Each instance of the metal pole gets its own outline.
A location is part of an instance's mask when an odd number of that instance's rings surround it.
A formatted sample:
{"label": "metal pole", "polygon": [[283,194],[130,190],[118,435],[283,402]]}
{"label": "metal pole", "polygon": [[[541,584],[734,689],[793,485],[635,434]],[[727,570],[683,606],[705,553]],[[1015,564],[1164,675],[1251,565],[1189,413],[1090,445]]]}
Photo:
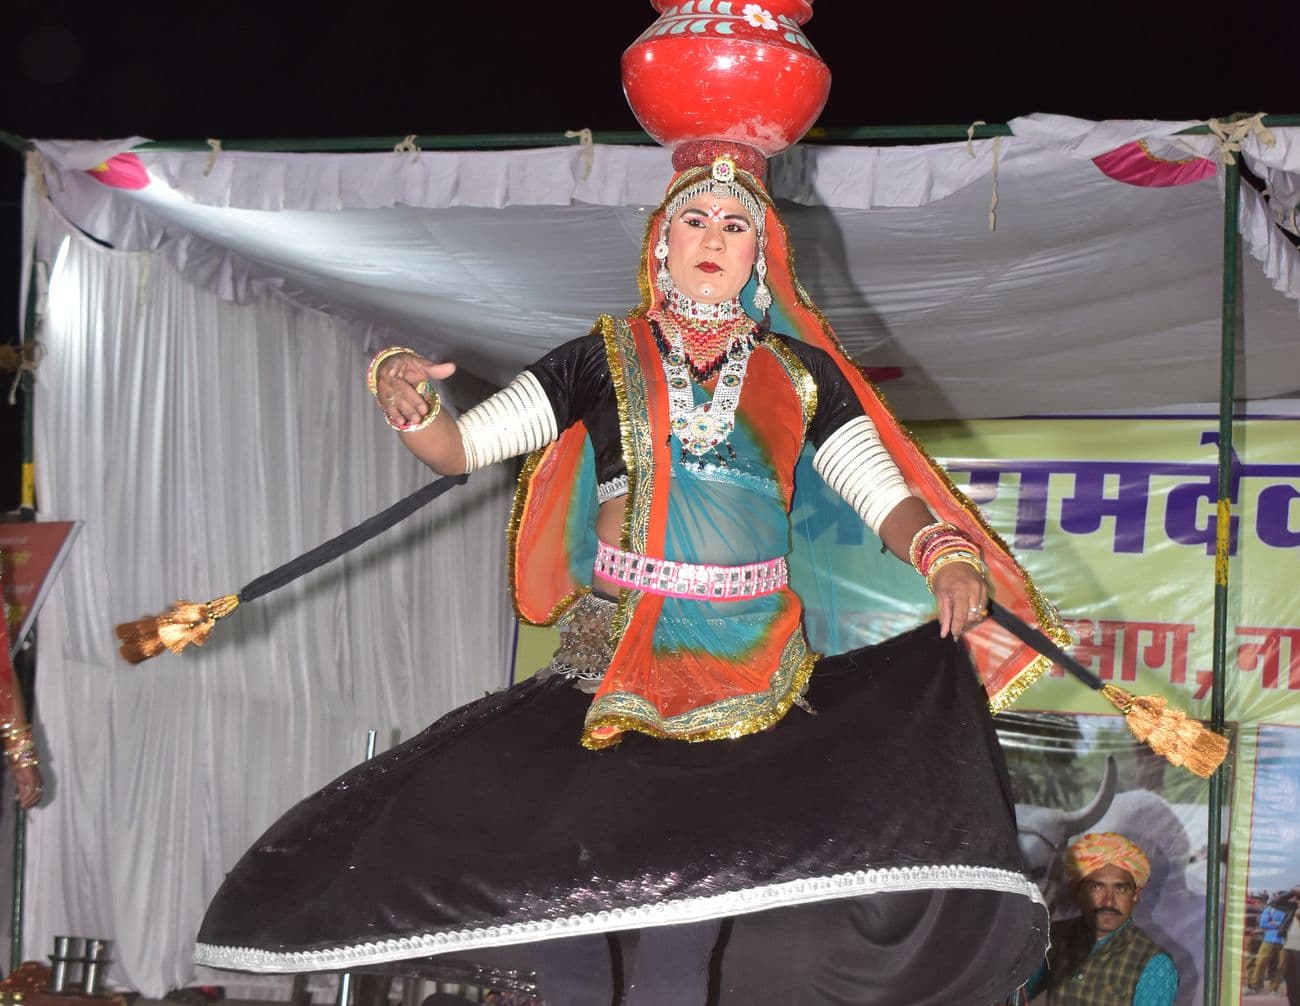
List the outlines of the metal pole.
{"label": "metal pole", "polygon": [[[25,839],[27,812],[15,805],[15,836],[12,869],[10,972],[16,970],[22,962],[25,885]],[[20,513],[21,521],[35,520],[33,448],[33,401],[34,382],[30,371],[23,371],[21,382],[23,403],[21,455]],[[36,339],[37,272],[33,261],[24,316],[23,345]],[[33,699],[31,675],[20,675],[20,667],[30,664],[21,648],[15,656],[13,673],[19,681],[25,701],[27,719],[31,722]]]}
{"label": "metal pole", "polygon": [[[1222,734],[1225,720],[1225,696],[1231,503],[1231,482],[1234,400],[1239,234],[1238,229],[1240,173],[1235,160],[1224,169],[1225,201],[1223,240],[1223,271],[1218,486],[1213,626],[1213,677],[1211,695],[1211,727]],[[1207,853],[1204,1004],[1212,1006],[1217,1002],[1221,975],[1220,944],[1222,891],[1220,886],[1222,805],[1226,790],[1226,766],[1221,765],[1210,779],[1207,833]]]}
{"label": "metal pole", "polygon": [[11,924],[10,961],[9,971],[11,975],[22,964],[22,948],[24,893],[25,839],[25,828],[27,811],[21,808],[15,802],[15,835],[13,873],[13,886]]}

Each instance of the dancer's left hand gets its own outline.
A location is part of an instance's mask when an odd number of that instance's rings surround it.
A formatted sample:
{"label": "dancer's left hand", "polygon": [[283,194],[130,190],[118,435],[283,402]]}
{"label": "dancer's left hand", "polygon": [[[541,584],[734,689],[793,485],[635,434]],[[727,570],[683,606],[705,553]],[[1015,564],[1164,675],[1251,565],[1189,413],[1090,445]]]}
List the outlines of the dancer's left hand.
{"label": "dancer's left hand", "polygon": [[30,809],[40,802],[43,792],[43,781],[39,769],[34,765],[24,767],[11,767],[10,771],[16,783],[16,800],[23,809]]}

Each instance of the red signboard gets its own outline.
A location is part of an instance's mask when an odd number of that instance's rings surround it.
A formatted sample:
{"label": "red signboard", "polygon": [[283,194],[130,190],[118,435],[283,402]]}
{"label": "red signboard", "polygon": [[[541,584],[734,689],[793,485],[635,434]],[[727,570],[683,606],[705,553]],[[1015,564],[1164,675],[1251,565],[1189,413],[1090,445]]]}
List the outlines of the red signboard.
{"label": "red signboard", "polygon": [[51,521],[47,522],[0,522],[0,584],[7,609],[8,625],[12,651],[16,651],[34,623],[36,615],[81,526],[81,521]]}

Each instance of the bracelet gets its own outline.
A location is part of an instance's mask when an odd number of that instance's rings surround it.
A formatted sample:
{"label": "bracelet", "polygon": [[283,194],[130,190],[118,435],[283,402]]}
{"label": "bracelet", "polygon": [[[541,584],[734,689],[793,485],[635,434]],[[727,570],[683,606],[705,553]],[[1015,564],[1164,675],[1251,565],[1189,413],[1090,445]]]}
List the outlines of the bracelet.
{"label": "bracelet", "polygon": [[372,357],[367,370],[367,386],[370,393],[378,400],[377,381],[378,369],[381,364],[391,357],[404,354],[418,356],[410,347],[393,346],[381,350]]}
{"label": "bracelet", "polygon": [[6,759],[13,768],[34,767],[39,764],[36,754],[35,744],[32,738],[30,725],[7,726],[0,734],[3,738],[4,753]]}
{"label": "bracelet", "polygon": [[12,752],[6,752],[6,759],[12,768],[30,768],[37,767],[40,763],[33,744],[21,750]]}
{"label": "bracelet", "polygon": [[937,522],[922,527],[912,537],[909,549],[909,558],[913,566],[919,568],[918,551],[924,539],[931,535],[946,531],[957,531],[952,525],[942,522]]}
{"label": "bracelet", "polygon": [[943,522],[937,522],[922,528],[913,536],[908,553],[913,566],[929,581],[930,573],[941,564],[939,560],[948,561],[946,557],[957,554],[973,555],[977,563],[981,559],[979,549],[967,535],[953,525]]}
{"label": "bracelet", "polygon": [[932,594],[934,593],[933,576],[944,566],[955,562],[968,565],[975,569],[983,579],[987,580],[987,568],[981,558],[973,552],[965,551],[953,551],[935,560],[926,576],[926,583]]}
{"label": "bracelet", "polygon": [[415,352],[407,347],[393,346],[381,350],[371,359],[367,372],[367,387],[379,406],[389,427],[399,432],[417,432],[426,428],[435,421],[441,410],[441,399],[431,381],[426,377],[415,385],[415,390],[429,407],[430,411],[421,419],[412,423],[397,424],[392,421],[379,399],[377,385],[378,369],[383,362],[392,357],[405,354],[417,356]]}
{"label": "bracelet", "polygon": [[943,534],[927,540],[920,551],[916,568],[924,575],[928,572],[935,559],[941,555],[953,551],[978,552],[971,541],[962,535],[954,534]]}
{"label": "bracelet", "polygon": [[422,418],[412,423],[404,424],[395,424],[390,420],[386,411],[383,412],[385,420],[391,428],[400,432],[417,432],[426,428],[433,423],[441,412],[441,400],[430,379],[424,378],[415,386],[415,390],[429,406],[429,412]]}
{"label": "bracelet", "polygon": [[956,551],[979,554],[968,539],[953,536],[944,538],[925,548],[922,553],[917,569],[924,575],[928,573],[937,559],[942,556]]}

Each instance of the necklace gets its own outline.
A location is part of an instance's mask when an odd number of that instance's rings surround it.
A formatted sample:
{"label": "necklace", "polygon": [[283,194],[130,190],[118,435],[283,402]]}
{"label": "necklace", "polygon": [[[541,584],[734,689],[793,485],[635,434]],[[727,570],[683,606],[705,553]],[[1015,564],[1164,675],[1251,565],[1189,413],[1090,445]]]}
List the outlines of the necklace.
{"label": "necklace", "polygon": [[[754,342],[752,328],[742,336],[733,336],[720,364],[718,381],[710,401],[695,404],[687,357],[680,327],[667,316],[651,319],[656,341],[660,345],[668,391],[670,425],[684,452],[699,457],[712,449],[722,464],[727,462],[715,449],[727,440],[735,426],[735,414]],[[728,452],[734,459],[735,453],[728,443]]]}
{"label": "necklace", "polygon": [[739,338],[753,340],[758,326],[747,315],[739,318],[717,321],[687,321],[668,312],[655,310],[648,313],[648,317],[657,323],[656,338],[661,353],[668,354],[673,345],[681,345],[692,375],[702,385],[722,370],[731,348]]}
{"label": "necklace", "polygon": [[715,304],[708,304],[694,300],[674,287],[666,294],[664,308],[668,311],[683,319],[691,321],[712,321],[731,320],[747,317],[738,297]]}

